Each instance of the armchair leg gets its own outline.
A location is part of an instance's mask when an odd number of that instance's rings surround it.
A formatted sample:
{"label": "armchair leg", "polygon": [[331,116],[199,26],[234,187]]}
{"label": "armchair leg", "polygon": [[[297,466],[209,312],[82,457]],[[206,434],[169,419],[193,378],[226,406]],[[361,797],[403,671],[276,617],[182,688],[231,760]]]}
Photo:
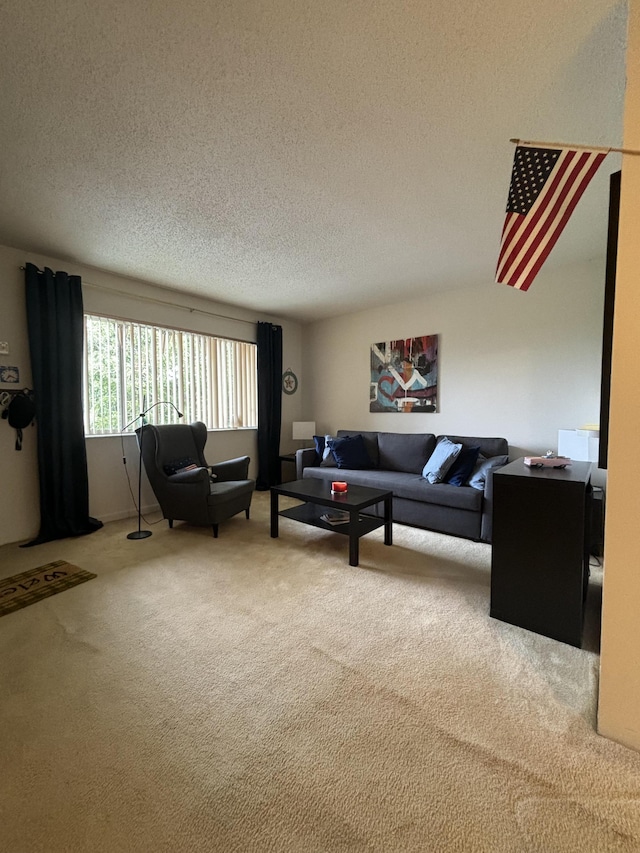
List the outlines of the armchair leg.
{"label": "armchair leg", "polygon": [[215,538],[218,538],[218,531],[219,525],[217,524],[213,524],[212,526],[214,539]]}
{"label": "armchair leg", "polygon": [[172,529],[173,527],[173,519],[167,519],[168,521],[169,528]]}
{"label": "armchair leg", "polygon": [[246,519],[249,519],[250,515],[250,508],[247,508],[245,511]]}

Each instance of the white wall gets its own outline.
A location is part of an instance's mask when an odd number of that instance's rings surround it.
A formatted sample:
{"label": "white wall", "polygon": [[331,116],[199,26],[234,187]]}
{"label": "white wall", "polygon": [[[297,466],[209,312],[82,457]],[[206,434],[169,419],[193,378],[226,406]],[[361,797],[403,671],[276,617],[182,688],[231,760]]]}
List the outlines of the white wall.
{"label": "white wall", "polygon": [[[84,308],[88,311],[255,342],[257,320],[276,322],[283,326],[283,363],[299,377],[299,391],[293,395],[283,395],[282,439],[280,448],[285,452],[295,447],[291,434],[291,422],[306,418],[302,408],[302,390],[305,384],[302,368],[302,327],[298,323],[184,295],[80,265],[0,246],[0,275],[2,283],[2,312],[0,316],[0,341],[10,342],[10,356],[0,356],[0,364],[17,365],[20,370],[20,386],[0,385],[0,388],[31,387],[31,378],[24,292],[24,272],[19,268],[29,261],[42,268],[46,266],[82,276]],[[26,430],[21,453],[14,450],[15,433],[6,422],[0,422],[0,451],[3,469],[2,488],[0,492],[0,544],[32,538],[39,530],[39,499],[37,465],[36,427]],[[127,465],[122,464],[123,453],[121,437],[89,437],[87,441],[90,507],[90,514],[104,521],[136,514],[127,480],[127,473],[136,494],[138,456],[135,437],[124,438],[124,449]],[[209,463],[247,453],[252,458],[251,475],[255,476],[257,468],[256,430],[210,431],[205,451]],[[150,510],[156,505],[153,494],[143,476],[142,507]]]}
{"label": "white wall", "polygon": [[[2,474],[0,490],[0,544],[34,536],[39,530],[39,494],[37,474],[36,427],[29,427],[23,431],[22,451],[18,452],[14,449],[15,431],[9,427],[6,420],[0,420],[0,455]],[[17,366],[20,372],[20,381],[18,385],[0,384],[1,389],[33,387],[32,382],[26,324],[26,310],[24,290],[24,273],[17,269],[27,259],[21,254],[15,254],[0,247],[0,290],[2,302],[0,313],[0,340],[9,344],[10,354],[0,356],[0,364]]]}
{"label": "white wall", "polygon": [[[493,282],[456,292],[447,292],[316,323],[310,327],[305,366],[309,409],[320,431],[332,432],[340,428],[507,437],[512,457],[557,450],[559,428],[575,428],[599,420],[600,374],[604,288],[604,253],[606,238],[606,207],[603,211],[603,238],[599,260],[541,273],[526,294]],[[370,377],[369,356],[371,343],[438,333],[440,337],[439,412],[431,414],[370,413],[368,396]]]}

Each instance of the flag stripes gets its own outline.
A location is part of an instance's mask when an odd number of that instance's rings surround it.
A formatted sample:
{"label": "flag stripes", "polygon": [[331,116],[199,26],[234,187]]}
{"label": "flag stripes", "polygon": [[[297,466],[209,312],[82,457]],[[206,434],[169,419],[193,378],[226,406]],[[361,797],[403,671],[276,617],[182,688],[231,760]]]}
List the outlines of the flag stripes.
{"label": "flag stripes", "polygon": [[[525,214],[508,209],[504,224],[497,268],[496,281],[526,292],[557,241],[582,194],[608,152],[582,151],[563,149],[553,168],[544,180],[544,185]],[[522,174],[522,148],[518,147],[512,175],[512,189],[521,177],[525,182],[527,176]],[[535,153],[539,154],[543,150],[535,148]]]}

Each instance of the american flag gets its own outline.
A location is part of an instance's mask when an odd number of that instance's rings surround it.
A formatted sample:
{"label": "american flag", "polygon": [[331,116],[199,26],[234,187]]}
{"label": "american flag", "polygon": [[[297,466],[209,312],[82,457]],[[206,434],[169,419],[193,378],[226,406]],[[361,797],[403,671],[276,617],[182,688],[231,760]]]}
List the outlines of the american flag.
{"label": "american flag", "polygon": [[496,276],[496,281],[526,291],[554,246],[582,194],[608,152],[582,151],[560,148],[553,149],[517,146],[515,153]]}

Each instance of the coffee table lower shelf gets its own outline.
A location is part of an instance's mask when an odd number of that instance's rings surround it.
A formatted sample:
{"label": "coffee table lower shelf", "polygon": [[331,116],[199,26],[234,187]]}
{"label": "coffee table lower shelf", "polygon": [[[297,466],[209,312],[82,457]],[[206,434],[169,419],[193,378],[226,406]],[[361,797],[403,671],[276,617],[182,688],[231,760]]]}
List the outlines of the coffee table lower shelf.
{"label": "coffee table lower shelf", "polygon": [[[320,518],[324,514],[331,513],[332,509],[310,503],[306,503],[301,505],[279,511],[279,516],[289,518],[316,527],[349,536],[350,530],[350,522],[348,518],[341,524],[331,524]],[[385,519],[364,514],[359,514],[358,531],[358,536],[365,535],[385,525]]]}

